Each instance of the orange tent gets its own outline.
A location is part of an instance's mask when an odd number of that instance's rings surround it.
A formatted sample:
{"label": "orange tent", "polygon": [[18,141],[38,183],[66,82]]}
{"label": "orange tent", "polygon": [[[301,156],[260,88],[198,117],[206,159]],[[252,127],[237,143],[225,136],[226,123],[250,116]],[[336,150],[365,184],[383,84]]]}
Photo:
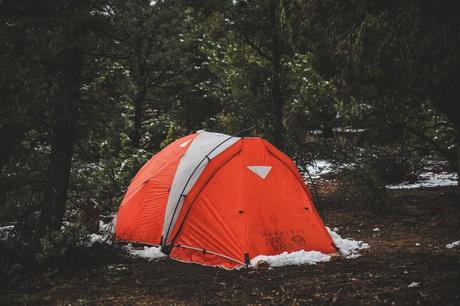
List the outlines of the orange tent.
{"label": "orange tent", "polygon": [[285,251],[314,250],[328,254],[337,252],[333,242],[314,206],[311,195],[296,167],[290,159],[268,142],[260,138],[240,138],[217,133],[201,132],[177,140],[152,157],[141,169],[132,181],[119,208],[115,233],[115,240],[161,246],[163,251],[175,260],[214,266],[220,266],[231,269],[248,264],[251,259],[259,255],[276,255]]}

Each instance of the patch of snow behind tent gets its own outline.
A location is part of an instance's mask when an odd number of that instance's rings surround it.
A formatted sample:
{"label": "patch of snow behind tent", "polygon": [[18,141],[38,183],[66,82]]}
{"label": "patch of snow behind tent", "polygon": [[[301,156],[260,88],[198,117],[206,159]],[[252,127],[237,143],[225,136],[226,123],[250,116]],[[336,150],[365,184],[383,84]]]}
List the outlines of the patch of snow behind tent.
{"label": "patch of snow behind tent", "polygon": [[388,189],[411,189],[420,188],[424,187],[425,188],[447,186],[456,186],[458,183],[458,174],[454,173],[443,172],[441,173],[426,172],[421,174],[416,182],[412,183],[408,182],[404,182],[399,184],[388,185],[384,186]]}
{"label": "patch of snow behind tent", "polygon": [[113,239],[112,239],[114,234],[117,217],[116,218],[116,214],[112,220],[112,221],[105,223],[103,221],[99,221],[99,229],[98,233],[94,233],[90,234],[90,241],[88,244],[89,247],[95,243],[101,243],[112,244]]}
{"label": "patch of snow behind tent", "polygon": [[105,223],[102,221],[100,221],[99,226],[99,232],[107,234],[114,235],[115,234],[115,230],[117,219],[117,215],[115,214],[110,222]]}
{"label": "patch of snow behind tent", "polygon": [[[326,160],[315,160],[311,162],[313,163],[308,164],[306,169],[312,178],[318,179],[319,178],[323,176],[331,173],[335,173],[338,171],[345,169],[353,169],[355,165],[351,163],[343,163],[339,165],[338,165]],[[305,173],[303,173],[304,180],[308,179],[308,175]]]}
{"label": "patch of snow behind tent", "polygon": [[108,242],[110,244],[102,235],[94,233],[93,233],[91,234],[90,235],[90,243],[89,241],[88,246],[90,246],[94,244],[95,243],[103,243]]}
{"label": "patch of snow behind tent", "polygon": [[308,165],[307,168],[308,172],[311,176],[313,178],[318,178],[323,175],[327,174],[333,171],[333,165],[331,162],[324,160],[316,160],[312,162],[314,163]]}
{"label": "patch of snow behind tent", "polygon": [[127,244],[124,248],[128,253],[134,256],[139,257],[150,260],[161,258],[167,256],[161,252],[161,248],[159,247],[152,246],[152,247],[145,246],[141,249],[138,249],[134,248],[131,244]]}

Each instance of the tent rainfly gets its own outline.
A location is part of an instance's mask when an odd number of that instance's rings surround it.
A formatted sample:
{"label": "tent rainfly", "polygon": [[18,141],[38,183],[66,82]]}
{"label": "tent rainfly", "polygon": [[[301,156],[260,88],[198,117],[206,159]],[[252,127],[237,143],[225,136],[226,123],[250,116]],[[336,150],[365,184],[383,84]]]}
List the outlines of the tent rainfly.
{"label": "tent rainfly", "polygon": [[265,140],[257,137],[238,137],[203,131],[176,140],[151,158],[139,171],[133,179],[119,208],[115,232],[115,240],[161,246],[163,252],[175,260],[231,269],[248,265],[251,259],[259,255],[276,255],[286,251],[314,250],[329,254],[337,252],[332,240],[314,206],[311,195],[300,174],[291,159]]}

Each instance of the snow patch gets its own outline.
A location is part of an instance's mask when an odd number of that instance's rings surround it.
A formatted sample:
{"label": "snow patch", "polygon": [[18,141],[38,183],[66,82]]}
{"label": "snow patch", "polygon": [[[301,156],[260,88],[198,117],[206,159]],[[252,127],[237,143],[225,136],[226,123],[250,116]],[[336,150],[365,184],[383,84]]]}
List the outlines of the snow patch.
{"label": "snow patch", "polygon": [[335,245],[339,250],[342,256],[346,258],[356,258],[362,255],[358,253],[358,250],[365,249],[369,248],[369,244],[366,243],[362,241],[360,241],[349,239],[345,239],[340,236],[340,235],[333,231],[331,231],[329,227],[326,227],[333,240]]}
{"label": "snow patch", "polygon": [[346,128],[339,127],[335,127],[337,128],[333,128],[334,133],[335,132],[344,133],[361,133],[366,131],[366,129],[356,129],[350,128],[344,127]]}
{"label": "snow patch", "polygon": [[455,248],[460,248],[460,240],[453,242],[446,245],[446,248],[450,249]]}
{"label": "snow patch", "polygon": [[302,174],[305,180],[309,179],[308,173],[312,178],[317,179],[323,176],[331,173],[335,173],[341,170],[348,169],[352,169],[356,166],[352,163],[342,163],[338,165],[326,160],[315,160],[310,163],[306,166],[306,171]]}
{"label": "snow patch", "polygon": [[292,253],[284,252],[278,255],[271,256],[261,255],[256,257],[251,260],[251,266],[255,267],[259,261],[266,261],[270,267],[277,267],[289,265],[315,264],[318,262],[326,262],[330,260],[331,256],[322,253],[317,251],[310,251],[300,250]]}
{"label": "snow patch", "polygon": [[112,221],[105,223],[103,221],[99,221],[99,228],[98,233],[94,233],[90,234],[90,240],[87,246],[91,246],[95,243],[101,243],[112,244],[113,239],[112,239],[115,230],[116,216],[112,219]]}
{"label": "snow patch", "polygon": [[[109,222],[105,223],[102,221],[99,222],[99,229],[97,233],[91,233],[89,236],[89,241],[87,246],[91,246],[95,243],[101,243],[112,244],[112,239],[115,230],[116,216]],[[10,225],[6,226],[0,226],[0,241],[10,238],[13,233],[14,225]],[[64,229],[72,224],[66,221],[63,221],[63,225],[61,226],[61,230],[65,230]]]}
{"label": "snow patch", "polygon": [[314,178],[319,178],[319,177],[327,174],[332,172],[334,169],[333,165],[331,162],[324,160],[316,160],[307,166],[307,170],[311,177]]}
{"label": "snow patch", "polygon": [[427,172],[420,174],[418,179],[415,183],[405,182],[398,184],[386,185],[385,187],[388,189],[404,189],[427,188],[433,187],[452,186],[456,186],[458,183],[458,175],[455,173],[444,172],[440,173]]}
{"label": "snow patch", "polygon": [[132,244],[127,244],[129,245],[124,246],[124,248],[130,255],[143,258],[149,260],[151,260],[161,258],[167,256],[161,252],[161,248],[160,247],[152,246],[151,247],[145,246],[141,249],[137,249],[132,246]]}
{"label": "snow patch", "polygon": [[420,286],[420,282],[413,282],[409,284],[408,287],[408,288],[412,288],[419,287]]}
{"label": "snow patch", "polygon": [[114,265],[108,265],[107,268],[109,270],[122,271],[127,269],[127,267],[125,265],[121,264],[116,264]]}
{"label": "snow patch", "polygon": [[94,233],[90,234],[90,243],[89,241],[88,246],[90,246],[94,244],[95,243],[105,243],[106,241],[102,235]]}
{"label": "snow patch", "polygon": [[116,215],[115,215],[110,222],[105,223],[102,221],[99,222],[99,232],[107,234],[114,235],[115,233],[115,228],[117,217]]}
{"label": "snow patch", "polygon": [[0,229],[0,241],[7,240],[12,234],[14,229],[14,225],[10,225],[6,226],[1,226]]}
{"label": "snow patch", "polygon": [[372,230],[374,232],[378,232],[381,230],[377,227]]}

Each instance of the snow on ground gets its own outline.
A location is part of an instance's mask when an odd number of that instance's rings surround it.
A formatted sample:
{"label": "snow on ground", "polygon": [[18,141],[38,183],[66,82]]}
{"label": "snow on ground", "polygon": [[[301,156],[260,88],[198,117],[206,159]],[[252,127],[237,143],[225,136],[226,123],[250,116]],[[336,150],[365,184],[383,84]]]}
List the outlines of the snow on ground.
{"label": "snow on ground", "polygon": [[[290,265],[315,264],[319,262],[326,262],[330,260],[332,256],[316,251],[309,251],[301,250],[292,253],[284,252],[282,254],[270,256],[262,255],[257,256],[251,260],[251,266],[255,267],[259,261],[266,261],[270,267],[276,267]],[[335,232],[327,228],[342,256],[346,258],[355,258],[359,256],[358,250],[368,248],[368,244],[361,241],[357,241],[350,239],[345,239],[343,238]],[[167,256],[161,252],[161,247],[151,246],[152,247],[145,246],[142,248],[134,248],[131,243],[123,247],[128,253],[134,256],[144,258],[150,260],[161,258]]]}
{"label": "snow on ground", "polygon": [[315,160],[315,161],[307,166],[307,170],[311,177],[314,178],[318,178],[333,171],[334,167],[332,163],[328,161],[324,160]]}
{"label": "snow on ground", "polygon": [[431,171],[438,167],[444,167],[448,166],[449,162],[445,160],[439,160],[432,156],[429,156],[423,159],[424,165],[425,163],[424,169],[428,171]]}
{"label": "snow on ground", "polygon": [[255,267],[259,261],[266,261],[270,267],[277,267],[289,265],[315,264],[318,262],[326,262],[330,260],[331,256],[322,253],[317,251],[310,251],[300,250],[292,253],[284,252],[282,254],[271,256],[260,255],[256,257],[251,260],[251,266]]}
{"label": "snow on ground", "polygon": [[14,225],[10,225],[6,226],[1,226],[0,229],[0,241],[7,240],[10,236],[14,228]]}
{"label": "snow on ground", "polygon": [[[87,246],[91,246],[95,243],[105,243],[110,244],[112,243],[112,239],[114,232],[114,221],[106,223],[100,221],[99,225],[99,229],[98,233],[91,233],[89,236],[90,240]],[[8,239],[12,234],[14,230],[14,225],[9,225],[7,226],[0,226],[0,241]],[[69,222],[63,222],[62,230],[67,226],[69,226]]]}
{"label": "snow on ground", "polygon": [[90,246],[94,244],[95,243],[106,243],[110,244],[110,240],[103,236],[103,235],[95,233],[91,233],[93,234],[90,234],[90,243],[89,241],[88,246]]}
{"label": "snow on ground", "polygon": [[344,169],[352,169],[355,165],[352,163],[343,163],[339,165],[335,165],[332,161],[322,160],[318,159],[313,161],[307,165],[307,171],[303,173],[304,180],[310,179],[309,178],[308,173],[313,179],[317,179],[323,176],[328,174],[337,172]]}
{"label": "snow on ground", "polygon": [[460,248],[460,240],[453,242],[446,245],[446,248],[450,249],[455,248]]}
{"label": "snow on ground", "polygon": [[102,221],[99,222],[99,231],[102,233],[107,233],[114,234],[115,232],[116,216],[114,216],[110,222],[105,223]]}
{"label": "snow on ground", "polygon": [[412,288],[417,287],[420,285],[420,282],[413,282],[409,284],[408,287],[408,288]]}
{"label": "snow on ground", "polygon": [[94,233],[90,234],[90,241],[87,246],[91,246],[95,243],[103,243],[112,244],[115,227],[116,217],[114,217],[111,222],[104,223],[103,221],[99,221],[99,229],[98,233]]}
{"label": "snow on ground", "polygon": [[[456,186],[458,183],[458,177],[457,173],[447,172],[436,173],[432,171],[434,166],[445,165],[446,161],[434,161],[428,160],[425,168],[425,172],[419,175],[417,181],[413,182],[404,182],[397,184],[386,185],[386,189],[408,189],[423,188],[447,186]],[[353,167],[353,164],[345,164],[338,166],[327,160],[315,160],[307,166],[307,171],[313,179],[317,179],[340,169]],[[309,179],[308,174],[304,173],[303,175],[305,180]]]}
{"label": "snow on ground", "polygon": [[441,173],[425,172],[420,175],[417,181],[412,183],[410,182],[403,182],[399,184],[388,185],[384,186],[388,189],[406,189],[425,188],[447,186],[456,186],[458,183],[458,176],[456,173],[442,172]]}
{"label": "snow on ground", "polygon": [[[447,172],[436,173],[432,171],[434,166],[445,166],[446,161],[439,161],[427,160],[426,163],[425,172],[419,175],[417,182],[404,182],[397,184],[386,185],[385,187],[389,189],[407,189],[424,188],[446,186],[454,186],[458,184],[458,177],[457,173]],[[353,167],[353,164],[345,164],[338,166],[329,161],[328,160],[320,160],[315,160],[307,166],[307,171],[313,179],[317,179],[340,169]],[[304,180],[309,179],[308,174],[304,172]]]}
{"label": "snow on ground", "polygon": [[142,249],[134,248],[131,243],[123,247],[129,254],[134,256],[139,257],[150,260],[157,259],[163,257],[167,256],[161,252],[161,248],[159,247],[151,246],[153,247],[144,246]]}
{"label": "snow on ground", "polygon": [[366,243],[362,241],[359,241],[348,238],[342,238],[339,234],[334,231],[332,231],[327,227],[326,227],[334,242],[334,243],[339,250],[341,255],[345,257],[346,258],[355,258],[361,256],[358,252],[358,250],[365,249],[369,248],[369,244]]}
{"label": "snow on ground", "polygon": [[123,264],[115,264],[113,265],[108,265],[106,266],[108,270],[112,270],[119,271],[127,270],[127,267]]}
{"label": "snow on ground", "polygon": [[[110,244],[112,243],[112,239],[114,232],[114,221],[106,223],[100,221],[99,225],[99,229],[98,233],[91,233],[89,236],[90,240],[87,246],[91,246],[95,243],[105,243]],[[14,230],[14,225],[9,225],[7,226],[0,226],[0,241],[8,239],[12,234]],[[64,229],[65,227],[70,225],[70,223],[64,221],[61,229]]]}
{"label": "snow on ground", "polygon": [[340,127],[336,127],[338,128],[333,128],[334,133],[335,132],[344,133],[361,133],[366,131],[366,129],[355,129],[347,127],[344,128]]}
{"label": "snow on ground", "polygon": [[[257,256],[251,260],[251,266],[256,268],[258,261],[266,261],[270,267],[277,267],[289,265],[315,264],[319,262],[326,262],[330,260],[332,256],[316,251],[310,251],[300,250],[292,253],[284,252],[282,254],[270,256],[262,255]],[[368,244],[363,242],[350,239],[343,239],[340,235],[326,227],[341,255],[346,258],[355,258],[360,256],[357,250],[368,248]]]}

